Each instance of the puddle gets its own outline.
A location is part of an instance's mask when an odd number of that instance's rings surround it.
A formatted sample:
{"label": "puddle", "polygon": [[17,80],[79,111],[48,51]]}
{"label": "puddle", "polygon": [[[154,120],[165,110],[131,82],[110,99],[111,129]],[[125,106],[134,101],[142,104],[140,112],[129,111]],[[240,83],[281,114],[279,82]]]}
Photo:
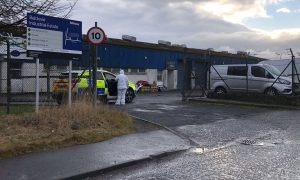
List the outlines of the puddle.
{"label": "puddle", "polygon": [[165,105],[160,105],[162,104],[158,105],[157,105],[159,109],[164,110],[174,110],[178,108],[179,106]]}
{"label": "puddle", "polygon": [[185,114],[182,116],[186,117],[190,117],[191,118],[196,117],[196,115]]}
{"label": "puddle", "polygon": [[199,154],[203,154],[205,150],[205,148],[194,148],[190,150],[192,151],[191,152]]}
{"label": "puddle", "polygon": [[255,146],[275,146],[275,143],[259,142],[257,143],[252,144]]}
{"label": "puddle", "polygon": [[152,110],[146,109],[134,108],[136,109],[133,109],[133,111],[140,112],[155,113],[164,113],[162,111],[158,110]]}

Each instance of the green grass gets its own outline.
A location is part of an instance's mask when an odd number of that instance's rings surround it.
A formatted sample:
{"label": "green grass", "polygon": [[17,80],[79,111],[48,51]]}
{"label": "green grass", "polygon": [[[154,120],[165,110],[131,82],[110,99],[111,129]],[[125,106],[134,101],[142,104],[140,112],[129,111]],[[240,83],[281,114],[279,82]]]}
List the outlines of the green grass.
{"label": "green grass", "polygon": [[[16,115],[29,112],[33,112],[35,111],[35,107],[32,105],[11,105],[10,108],[10,114],[14,114]],[[5,106],[1,105],[0,108],[0,116],[2,115],[6,115],[7,113],[7,106]]]}

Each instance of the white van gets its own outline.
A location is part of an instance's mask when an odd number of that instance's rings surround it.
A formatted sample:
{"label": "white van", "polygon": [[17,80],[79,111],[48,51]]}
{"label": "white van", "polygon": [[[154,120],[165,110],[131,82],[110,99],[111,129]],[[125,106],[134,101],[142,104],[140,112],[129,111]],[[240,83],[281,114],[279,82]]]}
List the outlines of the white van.
{"label": "white van", "polygon": [[[248,70],[246,64],[239,64],[237,65],[214,65],[211,69],[210,80],[211,90],[218,94],[225,94],[229,92],[239,91],[240,92],[246,92],[248,87],[248,92],[259,93],[264,93],[268,95],[272,95],[283,94],[287,95],[292,93],[292,79],[288,77],[284,76],[280,76],[280,78],[274,83],[274,82],[278,77],[281,73],[278,69],[271,65],[265,64],[248,64]],[[247,73],[248,75],[248,86],[247,83]],[[272,86],[273,83],[275,84]]]}

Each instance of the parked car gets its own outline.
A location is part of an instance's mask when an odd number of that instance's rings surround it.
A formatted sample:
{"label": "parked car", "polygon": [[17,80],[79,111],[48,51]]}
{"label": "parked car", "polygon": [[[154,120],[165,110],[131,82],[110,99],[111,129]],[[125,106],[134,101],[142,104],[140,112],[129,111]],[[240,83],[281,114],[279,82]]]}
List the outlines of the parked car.
{"label": "parked car", "polygon": [[[237,91],[242,92],[247,92],[247,73],[248,75],[248,92],[263,93],[269,95],[273,95],[282,94],[287,95],[292,93],[292,78],[284,76],[278,76],[282,73],[278,69],[271,65],[265,64],[249,64],[248,67],[244,64],[240,64],[236,65],[214,65],[211,69],[210,82],[211,86],[211,90],[218,94],[225,94],[229,92],[233,92]],[[279,79],[274,83],[277,78]]]}
{"label": "parked car", "polygon": [[[117,95],[117,86],[116,75],[110,72],[103,70],[97,70],[97,95],[101,100],[106,101],[112,99],[116,99]],[[78,70],[80,71],[72,71],[72,94],[75,95],[85,94],[90,92],[90,88],[92,85],[92,79],[91,79],[88,71]],[[61,104],[63,100],[67,97],[68,89],[68,78],[69,72],[62,72],[59,79],[54,81],[52,87],[52,97],[56,100],[58,104]],[[132,102],[136,95],[137,91],[136,87],[133,83],[129,81],[125,99],[126,103]]]}

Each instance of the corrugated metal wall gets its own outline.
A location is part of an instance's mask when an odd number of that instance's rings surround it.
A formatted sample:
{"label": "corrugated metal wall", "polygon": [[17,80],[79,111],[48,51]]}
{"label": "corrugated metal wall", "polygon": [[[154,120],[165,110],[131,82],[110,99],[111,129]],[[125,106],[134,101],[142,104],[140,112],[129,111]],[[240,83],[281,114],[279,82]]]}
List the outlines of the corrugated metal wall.
{"label": "corrugated metal wall", "polygon": [[172,61],[172,60],[176,61],[179,59],[183,58],[183,54],[181,53],[169,51],[157,50],[141,48],[137,48],[129,47],[114,45],[100,45],[97,52],[100,57],[100,65],[103,67],[111,67],[134,68],[157,69],[165,69],[166,65],[166,61]]}
{"label": "corrugated metal wall", "polygon": [[[119,45],[102,44],[97,47],[97,54],[100,59],[97,64],[101,67],[122,68],[133,68],[156,69],[166,69],[166,61],[176,61],[176,62],[185,58],[191,59],[202,60],[208,60],[212,62],[212,64],[238,64],[245,63],[245,59],[240,59],[231,57],[213,56],[198,54],[193,54],[174,51],[166,50],[160,50],[141,48],[131,47]],[[91,58],[90,53],[90,45],[84,43],[83,48],[83,52],[81,60],[73,61],[74,66],[80,66],[84,67],[88,66]],[[49,64],[58,65],[68,65],[68,60],[51,59]],[[248,64],[255,63],[259,62],[255,60],[248,60]],[[46,59],[41,59],[42,64]]]}

